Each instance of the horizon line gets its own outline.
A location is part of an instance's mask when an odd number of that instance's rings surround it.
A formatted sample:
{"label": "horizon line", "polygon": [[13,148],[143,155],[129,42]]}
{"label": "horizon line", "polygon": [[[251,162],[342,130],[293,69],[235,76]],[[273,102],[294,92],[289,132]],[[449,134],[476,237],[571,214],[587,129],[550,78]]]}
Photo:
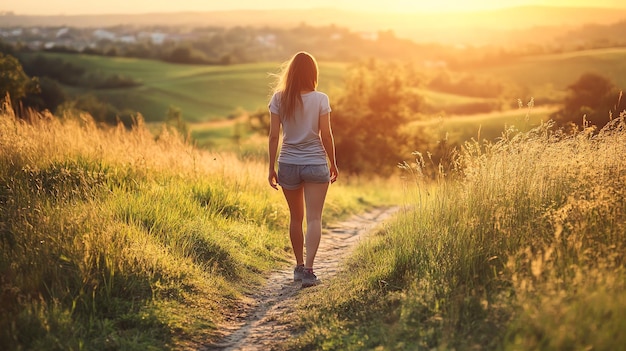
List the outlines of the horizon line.
{"label": "horizon line", "polygon": [[219,9],[211,10],[190,10],[168,11],[138,12],[131,12],[83,13],[59,13],[49,14],[27,13],[17,13],[11,10],[0,10],[0,16],[13,16],[54,17],[102,16],[125,16],[146,15],[169,14],[190,14],[213,13],[236,12],[257,12],[280,11],[296,11],[327,10],[362,13],[367,14],[382,13],[390,15],[448,14],[452,13],[459,14],[463,13],[468,14],[473,14],[523,8],[570,9],[575,9],[586,10],[590,9],[607,10],[626,10],[626,3],[623,7],[609,6],[566,6],[552,5],[531,4],[527,5],[516,5],[470,10],[421,10],[408,12],[404,12],[400,10],[373,10],[351,9],[338,7],[318,6],[320,7],[262,8]]}

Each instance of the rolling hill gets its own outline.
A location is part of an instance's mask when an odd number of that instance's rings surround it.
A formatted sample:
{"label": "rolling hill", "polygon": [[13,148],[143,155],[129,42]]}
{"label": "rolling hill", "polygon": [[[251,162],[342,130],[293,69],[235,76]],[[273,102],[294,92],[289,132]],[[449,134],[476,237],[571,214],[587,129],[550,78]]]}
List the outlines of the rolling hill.
{"label": "rolling hill", "polygon": [[506,77],[517,84],[527,87],[530,94],[537,98],[536,93],[550,90],[557,91],[563,91],[584,73],[593,72],[603,75],[611,79],[621,89],[626,89],[626,48],[612,48],[608,49],[587,50],[558,54],[544,55],[529,57],[513,62],[506,63],[476,70],[475,73]]}
{"label": "rolling hill", "polygon": [[[175,106],[181,109],[185,120],[192,122],[206,121],[223,118],[232,114],[239,108],[250,111],[260,108],[265,108],[270,95],[270,84],[274,81],[270,74],[278,71],[280,63],[260,63],[224,66],[188,65],[166,63],[161,61],[141,59],[50,53],[44,53],[50,57],[56,57],[86,69],[87,71],[105,74],[120,74],[134,79],[143,85],[130,88],[88,90],[75,88],[66,88],[72,93],[78,94],[89,92],[106,101],[120,108],[126,107],[142,113],[147,121],[159,121],[164,119],[169,106]],[[320,88],[327,89],[340,84],[345,63],[320,63]]]}
{"label": "rolling hill", "polygon": [[[122,74],[143,83],[140,87],[128,88],[91,90],[93,94],[121,108],[127,107],[142,113],[147,121],[163,121],[169,105],[181,108],[185,120],[192,123],[219,120],[233,114],[238,109],[252,111],[265,107],[270,94],[271,74],[278,71],[279,63],[270,62],[224,66],[180,65],[151,60],[51,53],[45,53],[53,57],[60,57],[89,71],[106,74]],[[532,96],[536,101],[553,100],[561,96],[569,85],[585,72],[593,71],[609,77],[623,90],[626,85],[626,48],[617,48],[538,56],[473,70],[473,74],[499,77],[523,88],[527,96],[518,97],[526,102]],[[342,89],[343,75],[348,63],[320,62],[320,90]],[[444,109],[481,100],[470,97],[423,90],[423,96],[436,108]],[[73,93],[84,93],[88,91],[68,88]]]}
{"label": "rolling hill", "polygon": [[[44,53],[52,57],[58,57],[91,71],[105,75],[120,74],[141,82],[141,87],[87,90],[65,87],[73,94],[91,93],[121,109],[127,108],[141,112],[147,122],[159,122],[164,120],[170,105],[181,109],[183,118],[189,125],[194,139],[201,145],[215,145],[226,141],[231,142],[242,119],[233,119],[241,110],[254,111],[265,108],[270,94],[271,74],[278,71],[279,63],[273,62],[223,66],[181,65],[152,60],[53,53]],[[473,70],[471,74],[498,77],[520,88],[524,95],[518,97],[525,105],[532,97],[535,102],[535,108],[528,127],[546,119],[566,92],[567,86],[579,78],[583,73],[593,71],[609,77],[623,90],[626,85],[626,48],[581,51],[569,53],[536,56]],[[417,88],[432,112],[421,117],[426,120],[411,126],[431,128],[433,119],[437,123],[446,121],[436,133],[442,137],[449,132],[451,138],[462,140],[467,137],[476,136],[479,129],[484,137],[496,137],[503,130],[504,124],[517,124],[524,119],[525,111],[505,111],[478,116],[456,115],[454,111],[459,111],[473,103],[481,103],[484,99]],[[327,91],[333,95],[342,89],[344,73],[349,63],[320,62],[320,90]]]}

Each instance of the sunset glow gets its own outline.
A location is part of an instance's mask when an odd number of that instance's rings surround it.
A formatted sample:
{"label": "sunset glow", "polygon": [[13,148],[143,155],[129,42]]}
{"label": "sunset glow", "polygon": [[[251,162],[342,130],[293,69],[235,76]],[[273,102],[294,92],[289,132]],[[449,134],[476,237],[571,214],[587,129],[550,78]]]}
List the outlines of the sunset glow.
{"label": "sunset glow", "polygon": [[306,2],[275,0],[258,1],[254,0],[236,0],[219,2],[215,1],[195,0],[188,0],[175,2],[162,0],[112,0],[106,1],[88,0],[79,2],[72,0],[52,0],[43,2],[39,0],[22,0],[0,5],[0,12],[9,11],[18,14],[45,15],[106,14],[171,12],[208,11],[254,9],[335,8],[345,10],[399,12],[435,12],[458,11],[473,11],[494,9],[507,7],[531,5],[585,7],[626,8],[625,2],[617,0],[471,0],[440,0],[436,1],[390,0],[382,2],[378,0],[319,0],[315,2]]}

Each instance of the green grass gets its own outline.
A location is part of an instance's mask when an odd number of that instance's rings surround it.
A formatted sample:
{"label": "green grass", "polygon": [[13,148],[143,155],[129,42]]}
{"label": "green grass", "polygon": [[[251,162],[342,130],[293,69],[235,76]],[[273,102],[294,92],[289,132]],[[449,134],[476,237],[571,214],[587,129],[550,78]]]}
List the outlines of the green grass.
{"label": "green grass", "polygon": [[583,74],[589,72],[595,72],[610,78],[621,89],[626,89],[626,48],[621,48],[589,50],[531,57],[517,61],[495,65],[486,68],[476,69],[475,74],[487,74],[497,77],[504,77],[521,86],[528,87],[530,96],[538,99],[544,97],[549,91],[556,92],[563,91]]}
{"label": "green grass", "polygon": [[[249,111],[265,108],[270,93],[269,86],[272,81],[268,74],[278,72],[279,64],[272,62],[225,66],[183,65],[166,63],[161,61],[129,58],[117,58],[97,56],[53,53],[43,53],[51,57],[58,57],[84,68],[88,71],[105,75],[120,74],[142,82],[143,86],[125,89],[98,90],[94,93],[118,106],[128,106],[142,113],[147,121],[162,121],[170,104],[182,109],[185,120],[192,123],[221,119],[234,113],[239,108]],[[584,51],[532,57],[475,70],[474,73],[500,77],[527,88],[527,96],[518,97],[524,99],[533,97],[538,101],[553,101],[561,97],[567,86],[575,81],[582,74],[589,71],[597,72],[613,79],[619,88],[626,86],[626,48]],[[488,100],[428,91],[422,91],[423,95],[436,111],[467,104],[484,102]],[[348,64],[342,63],[320,62],[320,90],[330,91],[343,85],[343,73]],[[85,91],[69,89],[77,93]]]}
{"label": "green grass", "polygon": [[496,99],[484,98],[479,98],[448,93],[434,91],[425,89],[419,89],[418,91],[420,95],[424,97],[425,103],[431,106],[436,109],[446,110],[452,107],[461,106],[474,103],[490,102]]}
{"label": "green grass", "polygon": [[[59,57],[82,67],[88,71],[104,75],[119,74],[130,77],[144,83],[139,87],[123,89],[95,90],[95,94],[119,107],[128,106],[142,113],[147,122],[156,122],[164,120],[169,106],[178,106],[182,111],[184,120],[188,122],[197,145],[207,147],[235,146],[242,138],[236,139],[235,122],[230,126],[225,125],[213,126],[204,122],[223,120],[227,117],[235,117],[242,111],[253,111],[265,109],[269,95],[270,73],[277,73],[279,63],[261,63],[225,66],[179,65],[152,60],[52,53],[44,53],[52,57]],[[452,115],[442,116],[444,123],[435,129],[429,128],[427,133],[436,133],[438,141],[444,139],[447,133],[449,139],[461,143],[472,137],[478,137],[479,128],[482,138],[494,138],[499,136],[504,125],[514,125],[521,131],[537,125],[551,112],[545,102],[560,101],[567,86],[576,80],[584,72],[595,71],[614,79],[619,88],[626,85],[626,49],[602,49],[533,57],[478,70],[474,73],[500,77],[526,88],[523,99],[535,98],[537,104],[529,121],[521,121],[516,112],[510,111],[485,115],[481,114],[463,117]],[[497,102],[490,99],[483,99],[420,89],[420,93],[433,111],[462,111],[465,106]],[[340,92],[343,84],[343,74],[348,64],[321,62],[320,67],[320,89],[332,93]],[[424,122],[415,122],[408,128],[413,129],[417,126],[425,127]],[[75,93],[85,93],[84,89],[69,89]],[[239,136],[248,137],[249,133],[240,131]],[[432,117],[439,117],[440,112],[434,112]]]}
{"label": "green grass", "polygon": [[[203,122],[223,118],[232,114],[239,108],[252,112],[260,108],[266,108],[270,95],[270,86],[273,80],[269,73],[278,73],[280,63],[270,62],[223,66],[191,65],[174,64],[153,60],[130,58],[117,58],[98,56],[70,54],[46,53],[44,55],[62,59],[84,68],[90,73],[100,73],[105,76],[118,74],[130,77],[142,83],[141,87],[91,91],[96,95],[118,107],[129,107],[142,113],[147,122],[164,121],[168,107],[172,105],[181,108],[185,120],[189,122]],[[320,62],[320,89],[330,89],[342,83],[342,74],[345,64]],[[75,93],[86,93],[81,89],[69,89]]]}
{"label": "green grass", "polygon": [[[270,270],[293,263],[287,231],[288,210],[282,195],[267,185],[267,166],[262,157],[210,152],[195,148],[167,128],[153,135],[141,121],[130,130],[121,127],[100,129],[85,116],[67,116],[62,120],[49,116],[31,115],[32,125],[15,118],[9,110],[0,114],[0,273],[3,292],[0,298],[0,344],[4,350],[158,350],[194,348],[217,338],[220,325],[241,303],[242,297],[257,287]],[[345,177],[331,188],[325,210],[325,221],[330,222],[372,206],[390,203],[397,191],[379,192],[386,184]]]}
{"label": "green grass", "polygon": [[620,349],[626,340],[622,315],[626,310],[623,291],[626,286],[626,164],[623,160],[626,144],[626,112],[613,128],[598,133],[589,128],[574,135],[564,135],[545,125],[528,132],[511,135],[496,143],[469,142],[461,152],[459,172],[441,176],[435,184],[425,183],[418,163],[406,166],[407,208],[394,220],[378,230],[373,239],[362,244],[348,261],[344,272],[321,288],[313,288],[300,296],[298,311],[285,317],[285,323],[295,323],[300,329],[300,335],[280,347],[287,349],[316,350],[550,350],[578,349],[611,350]]}
{"label": "green grass", "polygon": [[[524,132],[551,110],[539,105],[527,119],[525,110],[469,117],[450,117],[442,121],[415,122],[414,128],[427,127],[462,141],[476,137],[463,149],[459,172],[440,176],[436,185],[425,185],[417,165],[406,171],[404,184],[363,179],[343,179],[331,187],[325,213],[327,222],[374,205],[393,203],[399,191],[406,191],[406,211],[358,249],[340,279],[302,294],[297,322],[304,332],[287,347],[309,349],[587,349],[613,349],[624,344],[621,313],[625,311],[624,232],[626,166],[622,160],[626,135],[623,129],[597,134],[586,131],[573,136],[562,136],[544,126],[532,132],[509,134],[493,145],[488,135],[502,136],[503,124],[513,124]],[[0,116],[0,274],[3,291],[0,303],[0,343],[8,349],[87,350],[123,349],[134,350],[178,349],[217,338],[219,325],[269,269],[292,262],[286,230],[288,212],[282,196],[266,185],[265,138],[251,137],[238,144],[240,154],[195,149],[168,129],[152,134],[142,122],[128,130],[121,128],[97,129],[89,119],[74,115],[62,120],[36,117],[33,124],[22,123],[5,110]],[[259,104],[266,104],[268,72],[277,69],[275,63],[220,67],[171,65],[154,61],[78,56],[66,56],[97,67],[105,61],[111,71],[143,79],[144,87],[105,92],[131,98],[196,99],[204,81],[233,83],[219,100],[240,89],[247,102],[260,88]],[[233,120],[191,130],[226,140]],[[257,88],[238,87],[246,78],[264,80]],[[167,110],[168,102],[141,100],[151,108]],[[139,95],[141,88],[162,94]],[[340,63],[329,73],[341,76]],[[564,64],[556,58],[546,66]]]}
{"label": "green grass", "polygon": [[445,140],[450,144],[459,146],[468,141],[473,140],[489,140],[493,141],[502,136],[503,131],[512,128],[520,132],[526,132],[546,122],[550,119],[549,115],[555,111],[555,107],[548,106],[528,108],[528,106],[523,108],[513,110],[471,115],[449,116],[443,116],[435,118],[410,122],[407,126],[407,132],[419,135],[428,135],[431,141],[436,142]]}

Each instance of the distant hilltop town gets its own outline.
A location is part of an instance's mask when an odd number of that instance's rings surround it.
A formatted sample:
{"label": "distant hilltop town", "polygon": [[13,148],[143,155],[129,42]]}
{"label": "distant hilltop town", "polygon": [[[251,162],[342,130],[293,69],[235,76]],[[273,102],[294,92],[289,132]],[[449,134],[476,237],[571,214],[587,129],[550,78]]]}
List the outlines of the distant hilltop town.
{"label": "distant hilltop town", "polygon": [[372,32],[362,31],[354,32],[344,28],[329,26],[322,28],[302,24],[292,29],[244,27],[191,26],[121,25],[106,27],[38,26],[8,26],[0,27],[0,44],[12,46],[15,50],[67,52],[100,55],[161,59],[167,61],[181,63],[214,64],[227,64],[282,59],[288,54],[306,45],[309,49],[319,48],[319,57],[335,60],[344,60],[359,57],[358,52],[365,50],[368,54],[385,51],[380,49],[382,34],[385,45],[402,45],[406,48],[405,40],[396,38],[392,32]]}
{"label": "distant hilltop town", "polygon": [[198,39],[208,33],[178,33],[170,31],[150,30],[118,26],[109,28],[99,28],[51,27],[36,27],[0,28],[0,39],[7,43],[24,45],[33,50],[50,49],[62,47],[78,51],[82,51],[89,48],[96,49],[113,43],[130,44],[147,43],[157,45],[161,45],[167,41],[178,42],[184,40]]}

